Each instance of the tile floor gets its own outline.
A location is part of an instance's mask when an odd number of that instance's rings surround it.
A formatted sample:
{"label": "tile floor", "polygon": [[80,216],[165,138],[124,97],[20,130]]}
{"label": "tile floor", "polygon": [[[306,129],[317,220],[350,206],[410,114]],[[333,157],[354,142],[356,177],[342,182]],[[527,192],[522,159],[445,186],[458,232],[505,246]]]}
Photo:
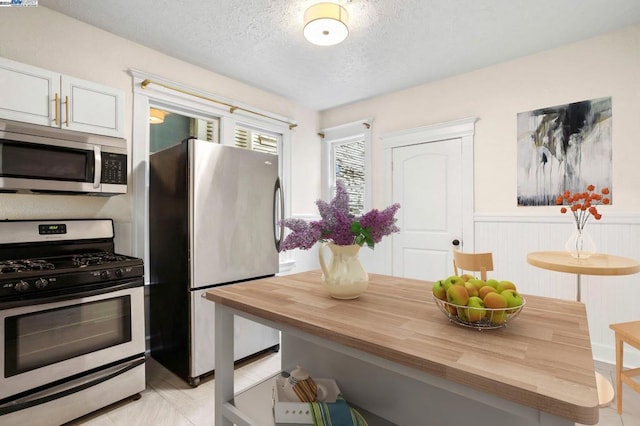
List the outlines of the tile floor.
{"label": "tile floor", "polygon": [[[67,424],[67,426],[113,426],[117,425],[138,426],[204,426],[213,425],[213,408],[214,381],[212,377],[204,380],[198,387],[193,388],[167,370],[150,357],[147,363],[147,387],[140,400],[120,402]],[[240,391],[263,379],[271,376],[280,371],[280,353],[270,353],[237,367],[235,371],[235,390]],[[599,426],[640,426],[640,395],[624,385],[623,389],[624,401],[622,417],[616,413],[615,399],[610,406],[600,409],[600,417]],[[596,362],[596,369],[615,384],[615,366],[608,364]]]}
{"label": "tile floor", "polygon": [[[65,426],[202,426],[214,426],[214,376],[203,379],[198,387],[193,388],[165,368],[152,358],[147,358],[146,367],[147,388],[142,393],[142,398],[137,401],[122,401],[69,423]],[[234,383],[236,393],[281,371],[280,352],[263,355],[236,367]]]}

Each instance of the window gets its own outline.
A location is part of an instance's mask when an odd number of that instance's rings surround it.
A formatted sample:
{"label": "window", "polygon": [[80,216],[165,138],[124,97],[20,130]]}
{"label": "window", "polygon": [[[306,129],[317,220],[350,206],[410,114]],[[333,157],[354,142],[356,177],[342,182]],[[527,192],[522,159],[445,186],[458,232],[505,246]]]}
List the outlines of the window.
{"label": "window", "polygon": [[350,214],[359,215],[368,210],[371,203],[370,188],[370,120],[364,120],[335,127],[324,129],[320,135],[324,135],[323,166],[323,180],[325,188],[324,194],[326,199],[330,199],[335,192],[336,181],[340,180],[345,184],[350,202]]}
{"label": "window", "polygon": [[365,184],[365,141],[361,138],[357,138],[356,140],[342,143],[335,143],[331,145],[331,155],[334,172],[331,177],[331,193],[335,192],[336,181],[340,180],[345,184],[350,202],[349,208],[351,213],[358,216],[364,212]]}
{"label": "window", "polygon": [[275,134],[271,134],[265,131],[252,129],[245,127],[237,126],[235,129],[235,138],[234,140],[235,146],[276,155],[279,153],[279,140],[281,139],[281,135]]}

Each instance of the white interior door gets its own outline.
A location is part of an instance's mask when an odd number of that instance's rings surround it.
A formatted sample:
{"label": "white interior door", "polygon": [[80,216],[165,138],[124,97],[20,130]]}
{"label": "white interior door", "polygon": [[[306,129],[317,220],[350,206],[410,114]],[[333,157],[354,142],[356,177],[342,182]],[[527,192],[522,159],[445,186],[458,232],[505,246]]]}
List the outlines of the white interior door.
{"label": "white interior door", "polygon": [[392,148],[392,185],[393,199],[400,203],[401,207],[398,212],[398,225],[401,231],[393,237],[393,267],[392,275],[434,281],[452,275],[451,249],[453,240],[462,240],[463,205],[462,176],[462,144],[460,138],[451,139]]}

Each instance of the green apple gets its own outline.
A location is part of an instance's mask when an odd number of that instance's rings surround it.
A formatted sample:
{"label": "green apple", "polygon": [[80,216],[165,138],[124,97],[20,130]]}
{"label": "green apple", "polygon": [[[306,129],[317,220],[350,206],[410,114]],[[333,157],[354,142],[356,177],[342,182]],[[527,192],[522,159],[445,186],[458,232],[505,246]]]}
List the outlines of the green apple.
{"label": "green apple", "polygon": [[446,300],[446,290],[444,286],[443,280],[439,280],[433,284],[432,289],[433,295],[437,298],[441,300]]}
{"label": "green apple", "polygon": [[458,316],[462,319],[469,322],[477,322],[481,320],[485,317],[486,313],[485,307],[484,303],[482,299],[476,296],[470,296],[468,302],[467,307],[458,307]]}
{"label": "green apple", "polygon": [[468,274],[464,274],[459,277],[465,282],[470,281],[468,280],[473,279],[476,278],[472,275]]}
{"label": "green apple", "polygon": [[493,279],[488,279],[487,281],[486,279],[486,284],[494,288],[497,288],[498,282],[497,280]]}
{"label": "green apple", "polygon": [[446,290],[448,290],[450,286],[455,285],[463,285],[464,281],[458,276],[454,275],[445,279],[443,283]]}
{"label": "green apple", "polygon": [[447,290],[447,301],[450,303],[461,306],[466,306],[469,298],[469,295],[466,289],[463,285],[451,285]]}
{"label": "green apple", "polygon": [[490,322],[495,325],[503,324],[507,321],[508,315],[506,311],[502,310],[500,311],[492,311],[489,315]]}
{"label": "green apple", "polygon": [[481,287],[478,292],[478,296],[484,299],[487,294],[491,292],[497,293],[497,290],[489,285],[484,285],[486,286]]}
{"label": "green apple", "polygon": [[[515,308],[521,306],[523,303],[523,299],[521,295],[516,290],[508,289],[499,294],[503,295],[507,300],[507,306],[510,308]],[[516,311],[516,309],[512,309],[507,312],[511,313]]]}
{"label": "green apple", "polygon": [[467,282],[474,284],[478,290],[482,287],[486,285],[486,284],[483,280],[475,278],[468,280]]}
{"label": "green apple", "polygon": [[496,290],[500,293],[501,293],[505,290],[510,289],[516,290],[516,287],[514,283],[510,281],[499,281],[496,287]]}
{"label": "green apple", "polygon": [[468,281],[464,283],[464,287],[466,288],[468,293],[470,297],[474,296],[478,296],[478,288],[472,283]]}

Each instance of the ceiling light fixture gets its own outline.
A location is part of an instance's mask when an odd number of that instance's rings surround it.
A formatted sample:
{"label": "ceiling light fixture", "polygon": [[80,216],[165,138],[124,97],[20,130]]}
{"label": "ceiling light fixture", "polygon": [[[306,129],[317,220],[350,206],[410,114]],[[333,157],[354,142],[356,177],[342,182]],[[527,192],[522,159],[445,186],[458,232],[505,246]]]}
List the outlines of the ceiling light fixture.
{"label": "ceiling light fixture", "polygon": [[322,46],[329,46],[337,44],[345,40],[349,32],[348,27],[348,13],[343,7],[335,3],[319,3],[309,7],[305,12],[304,17],[304,36],[311,43]]}
{"label": "ceiling light fixture", "polygon": [[160,124],[164,122],[165,114],[166,116],[167,112],[153,108],[150,108],[149,119],[150,124]]}

